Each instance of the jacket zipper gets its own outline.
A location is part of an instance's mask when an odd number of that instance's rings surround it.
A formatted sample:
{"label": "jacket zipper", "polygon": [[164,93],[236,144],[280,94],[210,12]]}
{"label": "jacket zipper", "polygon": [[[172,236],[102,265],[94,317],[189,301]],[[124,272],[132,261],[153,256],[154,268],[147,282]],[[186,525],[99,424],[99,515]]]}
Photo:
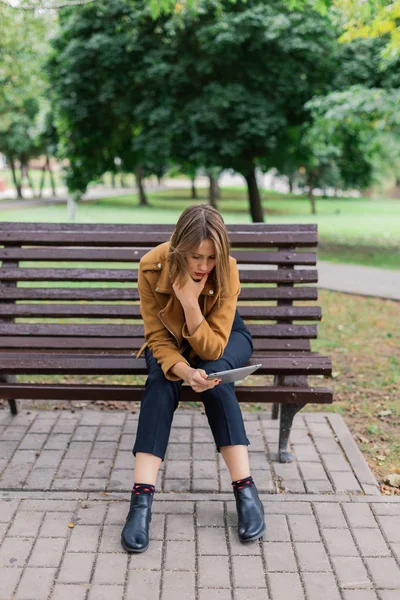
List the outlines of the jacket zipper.
{"label": "jacket zipper", "polygon": [[180,348],[181,345],[178,339],[175,335],[168,327],[163,320],[160,313],[164,311],[160,311],[158,314],[159,318],[163,324],[164,326],[171,334],[175,339],[177,343],[178,348]]}

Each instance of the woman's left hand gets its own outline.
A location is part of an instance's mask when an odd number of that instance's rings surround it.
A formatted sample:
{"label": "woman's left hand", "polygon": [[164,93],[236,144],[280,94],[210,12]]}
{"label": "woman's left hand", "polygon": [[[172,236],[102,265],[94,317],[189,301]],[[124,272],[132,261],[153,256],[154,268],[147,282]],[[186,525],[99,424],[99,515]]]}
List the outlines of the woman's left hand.
{"label": "woman's left hand", "polygon": [[172,286],[175,293],[177,297],[183,306],[192,304],[198,302],[199,295],[200,295],[204,287],[208,277],[208,273],[206,273],[201,280],[197,281],[193,280],[191,276],[187,274],[185,282],[182,287],[178,287],[177,281],[174,282]]}

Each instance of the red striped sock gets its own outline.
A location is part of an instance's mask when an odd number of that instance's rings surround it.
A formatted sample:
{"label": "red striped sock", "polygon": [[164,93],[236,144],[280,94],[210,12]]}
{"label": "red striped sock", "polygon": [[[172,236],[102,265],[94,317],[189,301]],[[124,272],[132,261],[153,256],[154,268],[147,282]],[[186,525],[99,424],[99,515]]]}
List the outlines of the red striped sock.
{"label": "red striped sock", "polygon": [[133,494],[144,494],[153,495],[155,491],[155,486],[150,484],[142,483],[135,483],[132,489]]}
{"label": "red striped sock", "polygon": [[232,481],[233,490],[242,489],[245,487],[250,487],[255,485],[252,476],[250,476],[245,478],[234,481]]}

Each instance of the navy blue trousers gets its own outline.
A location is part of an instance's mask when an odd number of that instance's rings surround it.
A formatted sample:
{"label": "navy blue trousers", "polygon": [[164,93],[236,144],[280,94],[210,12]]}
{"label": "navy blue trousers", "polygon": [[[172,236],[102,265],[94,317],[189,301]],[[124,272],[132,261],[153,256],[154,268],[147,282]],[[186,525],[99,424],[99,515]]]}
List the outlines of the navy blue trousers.
{"label": "navy blue trousers", "polygon": [[[135,443],[132,451],[135,456],[137,452],[154,454],[164,460],[169,438],[174,413],[179,404],[182,381],[171,381],[166,379],[162,370],[148,347],[146,347],[145,356],[148,369],[148,376],[142,398]],[[220,383],[211,389],[198,394],[203,404],[218,452],[221,446],[250,444],[246,434],[242,415],[235,392],[234,383],[224,384]],[[192,362],[192,367],[204,369],[207,373],[211,373],[245,366],[253,352],[253,347],[251,335],[245,324],[237,310],[229,339],[223,355],[220,359],[213,361],[201,360],[197,355]],[[182,354],[187,358],[190,350],[189,346]]]}

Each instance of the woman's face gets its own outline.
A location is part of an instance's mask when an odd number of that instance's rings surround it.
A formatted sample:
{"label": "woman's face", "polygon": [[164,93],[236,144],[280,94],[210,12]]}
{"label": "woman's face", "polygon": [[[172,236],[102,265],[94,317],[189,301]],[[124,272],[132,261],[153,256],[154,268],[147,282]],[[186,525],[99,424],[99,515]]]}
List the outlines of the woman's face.
{"label": "woman's face", "polygon": [[199,246],[189,253],[187,259],[188,271],[193,280],[198,281],[203,277],[205,273],[210,273],[216,264],[215,247],[214,243],[211,239],[206,239],[201,242]]}

